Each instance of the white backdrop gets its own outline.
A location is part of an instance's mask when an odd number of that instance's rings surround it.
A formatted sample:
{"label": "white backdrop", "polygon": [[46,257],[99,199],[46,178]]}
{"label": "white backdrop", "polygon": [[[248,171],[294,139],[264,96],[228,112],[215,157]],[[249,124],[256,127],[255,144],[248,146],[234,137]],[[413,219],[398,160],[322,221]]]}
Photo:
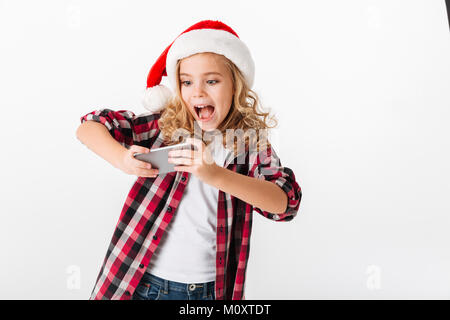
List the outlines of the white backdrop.
{"label": "white backdrop", "polygon": [[32,1],[0,0],[0,88],[2,156],[1,165],[0,299],[88,299],[94,284],[126,196],[135,179],[114,168],[79,142],[75,135],[81,115],[100,108],[127,109],[137,113],[145,112],[140,102],[148,72],[155,60],[178,34],[194,23],[204,19],[220,20],[230,25],[250,48],[256,63],[255,91],[261,95],[263,105],[277,115],[279,127],[273,131],[272,141],[283,165],[292,168],[303,191],[303,197],[297,218],[287,223],[271,221],[255,213],[246,288],[246,299],[347,299],[450,298],[450,224],[449,181],[450,51],[449,32],[444,0],[251,1],[181,1],[177,2],[129,1]]}

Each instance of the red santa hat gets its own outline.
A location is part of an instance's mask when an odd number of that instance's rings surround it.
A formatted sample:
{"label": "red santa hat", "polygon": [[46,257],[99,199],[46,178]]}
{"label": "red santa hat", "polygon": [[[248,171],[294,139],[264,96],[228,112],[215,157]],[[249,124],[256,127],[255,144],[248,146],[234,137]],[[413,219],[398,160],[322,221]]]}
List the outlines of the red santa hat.
{"label": "red santa hat", "polygon": [[147,82],[147,87],[144,93],[143,104],[146,109],[152,112],[158,112],[165,108],[167,104],[173,96],[173,92],[165,86],[160,84],[163,76],[167,76],[171,87],[175,92],[176,88],[176,65],[178,60],[192,55],[197,53],[210,52],[223,55],[233,62],[240,70],[246,80],[249,87],[251,88],[253,84],[255,69],[254,62],[247,46],[240,39],[233,29],[220,21],[205,20],[197,23],[187,29],[178,36],[163,52],[152,67],[148,75]]}

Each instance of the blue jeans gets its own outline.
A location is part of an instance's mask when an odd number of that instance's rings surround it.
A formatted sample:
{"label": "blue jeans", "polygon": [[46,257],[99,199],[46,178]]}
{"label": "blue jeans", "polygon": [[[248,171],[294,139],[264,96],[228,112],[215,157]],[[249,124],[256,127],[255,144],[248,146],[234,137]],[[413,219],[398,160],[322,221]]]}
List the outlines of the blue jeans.
{"label": "blue jeans", "polygon": [[215,281],[203,283],[187,284],[163,279],[149,273],[145,272],[136,288],[132,298],[134,300],[215,300]]}

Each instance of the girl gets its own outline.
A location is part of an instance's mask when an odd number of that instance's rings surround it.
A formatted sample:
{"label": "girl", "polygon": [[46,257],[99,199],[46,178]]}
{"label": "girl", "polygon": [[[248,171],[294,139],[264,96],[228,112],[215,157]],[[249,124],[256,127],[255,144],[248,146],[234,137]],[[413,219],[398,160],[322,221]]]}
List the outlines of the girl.
{"label": "girl", "polygon": [[[254,64],[247,47],[230,27],[219,21],[206,20],[193,25],[182,33],[169,45],[150,70],[143,104],[152,112],[136,116],[132,111],[103,109],[92,112],[82,117],[77,136],[85,145],[123,172],[139,176],[128,194],[90,299],[245,299],[244,290],[252,222],[253,209],[272,221],[291,221],[296,215],[300,204],[302,193],[292,170],[283,166],[263,132],[269,127],[266,122],[268,113],[258,111],[258,97],[251,89],[254,77]],[[175,171],[160,175],[150,164],[133,158],[133,154],[186,141],[195,146],[194,150],[172,150],[168,161],[175,164]],[[162,76],[167,76],[176,94],[160,83]]]}

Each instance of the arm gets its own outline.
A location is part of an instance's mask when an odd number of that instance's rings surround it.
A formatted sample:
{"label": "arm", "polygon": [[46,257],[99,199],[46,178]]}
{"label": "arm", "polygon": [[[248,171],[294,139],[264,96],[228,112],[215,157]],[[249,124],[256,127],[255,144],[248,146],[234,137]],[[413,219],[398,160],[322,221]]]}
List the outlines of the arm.
{"label": "arm", "polygon": [[262,181],[266,181],[275,185],[282,189],[287,197],[287,205],[281,213],[276,214],[254,205],[253,209],[260,214],[269,219],[277,221],[290,221],[297,215],[302,197],[302,190],[297,182],[293,171],[289,168],[282,165],[280,160],[272,146],[267,146],[265,149],[259,152],[252,153],[249,158],[249,163],[250,163],[248,175]]}
{"label": "arm", "polygon": [[126,151],[127,149],[112,137],[106,126],[98,122],[90,120],[82,123],[78,128],[76,132],[77,138],[92,151],[107,161],[115,167],[118,168],[118,165],[117,161],[121,158],[120,154]]}
{"label": "arm", "polygon": [[246,154],[246,162],[248,166],[247,176],[216,165],[216,163],[211,163],[211,153],[203,151],[205,147],[204,142],[194,138],[187,138],[185,142],[190,142],[200,150],[194,152],[187,150],[170,151],[168,161],[175,164],[174,171],[186,171],[194,174],[204,182],[238,198],[251,205],[253,209],[268,219],[279,221],[290,221],[295,217],[298,211],[302,195],[301,189],[296,181],[294,173],[290,168],[282,166],[280,160],[271,146],[266,144],[262,151],[251,151]]}
{"label": "arm", "polygon": [[153,114],[137,116],[131,111],[127,110],[120,110],[116,111],[105,108],[90,112],[80,118],[81,124],[78,128],[76,134],[77,138],[91,150],[113,165],[114,167],[119,168],[117,163],[120,157],[120,153],[129,150],[133,145],[144,146],[151,146],[156,137],[155,136],[158,131],[157,122],[159,118],[159,114]]}
{"label": "arm", "polygon": [[283,190],[275,184],[268,181],[255,179],[255,178],[246,176],[221,167],[217,166],[215,175],[211,182],[214,187],[232,195],[253,206],[272,213],[283,213],[286,209],[288,200],[287,196]]}

